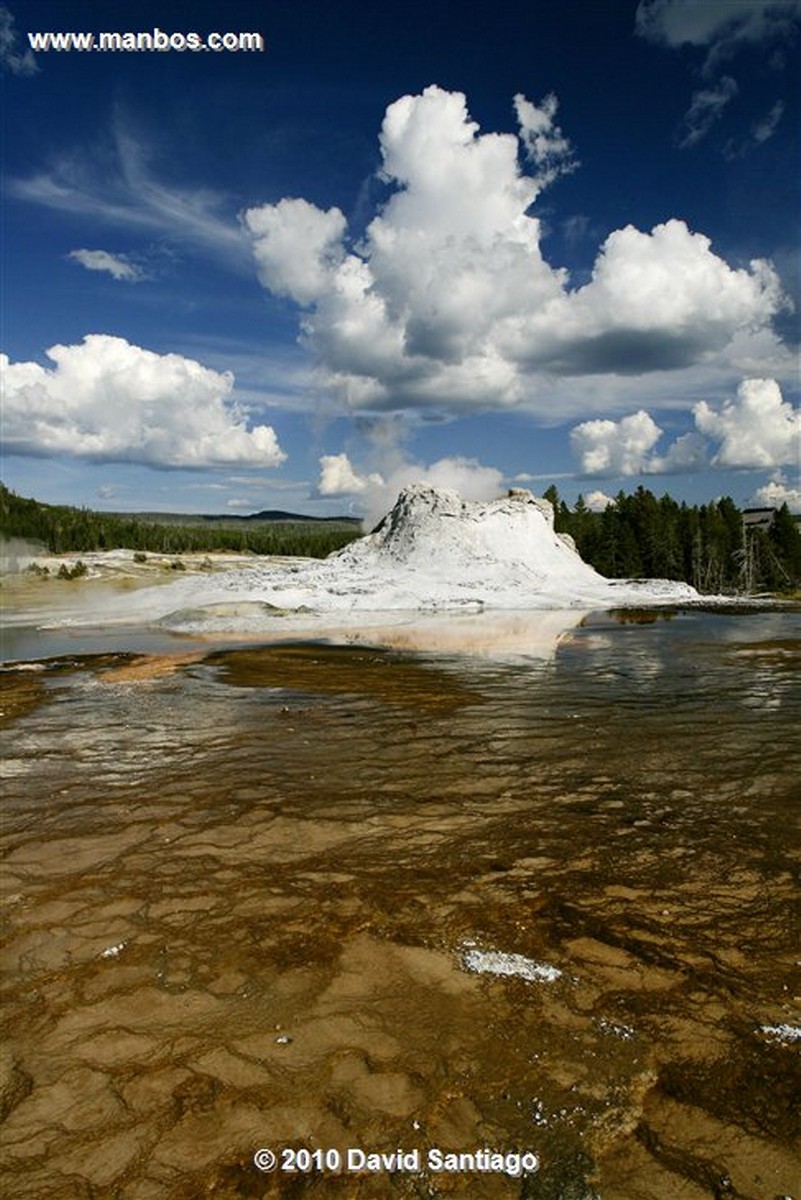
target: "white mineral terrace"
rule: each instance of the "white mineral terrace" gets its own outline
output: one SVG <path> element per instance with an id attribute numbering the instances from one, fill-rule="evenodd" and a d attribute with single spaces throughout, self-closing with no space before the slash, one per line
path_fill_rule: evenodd
<path id="1" fill-rule="evenodd" d="M 95 622 L 156 622 L 172 630 L 191 633 L 265 632 L 281 617 L 282 628 L 310 629 L 321 623 L 355 627 L 397 621 L 401 614 L 415 614 L 418 620 L 435 614 L 534 612 L 685 603 L 702 599 L 690 585 L 664 580 L 608 580 L 583 561 L 568 538 L 554 531 L 552 505 L 519 488 L 503 498 L 487 502 L 466 502 L 456 492 L 417 484 L 406 488 L 375 531 L 325 559 L 262 559 L 219 573 L 184 576 L 168 584 L 116 595 L 86 611 L 60 615 L 59 621 L 68 624 Z"/>

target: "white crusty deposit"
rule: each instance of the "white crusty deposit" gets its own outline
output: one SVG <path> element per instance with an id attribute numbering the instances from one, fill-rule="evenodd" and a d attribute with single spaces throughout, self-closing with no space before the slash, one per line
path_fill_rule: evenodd
<path id="1" fill-rule="evenodd" d="M 281 614 L 310 627 L 317 616 L 371 623 L 377 614 L 471 612 L 510 610 L 586 609 L 687 602 L 701 599 L 693 588 L 677 582 L 608 580 L 581 559 L 569 538 L 554 531 L 552 505 L 523 489 L 514 489 L 502 498 L 487 502 L 465 502 L 456 491 L 415 484 L 402 490 L 394 506 L 374 531 L 325 559 L 251 560 L 249 566 L 212 575 L 196 575 L 117 599 L 116 620 L 158 620 L 172 629 L 203 632 L 265 630 Z"/>
<path id="2" fill-rule="evenodd" d="M 569 539 L 554 532 L 552 505 L 519 488 L 490 502 L 467 502 L 455 491 L 416 484 L 403 489 L 391 510 L 371 533 L 324 560 L 303 560 L 280 565 L 265 561 L 265 565 L 205 581 L 185 580 L 186 603 L 168 619 L 173 627 L 211 619 L 220 629 L 227 618 L 241 628 L 248 622 L 246 612 L 225 614 L 226 602 L 261 602 L 283 610 L 332 614 L 404 611 L 463 611 L 467 609 L 539 609 L 675 602 L 699 598 L 689 585 L 666 581 L 609 581 L 582 560 Z M 202 613 L 185 609 L 216 603 L 224 607 Z M 178 598 L 178 584 L 166 589 Z M 162 603 L 173 599 L 162 593 Z"/>

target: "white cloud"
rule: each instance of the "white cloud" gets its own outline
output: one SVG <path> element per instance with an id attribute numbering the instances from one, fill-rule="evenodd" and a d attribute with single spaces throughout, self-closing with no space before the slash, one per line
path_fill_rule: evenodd
<path id="1" fill-rule="evenodd" d="M 757 144 L 761 144 L 770 139 L 773 135 L 783 115 L 785 107 L 782 101 L 777 101 L 763 119 L 755 123 L 752 127 L 751 134 L 753 141 Z"/>
<path id="2" fill-rule="evenodd" d="M 644 409 L 620 420 L 592 420 L 579 424 L 570 433 L 571 448 L 580 465 L 581 473 L 587 476 L 614 477 L 648 474 L 683 473 L 698 470 L 707 465 L 729 468 L 769 468 L 798 463 L 801 456 L 801 412 L 783 400 L 779 385 L 773 379 L 747 379 L 740 384 L 735 398 L 725 400 L 718 411 L 703 400 L 692 409 L 696 430 L 676 438 L 663 454 L 656 453 L 656 447 L 663 431 Z M 709 443 L 719 443 L 714 454 Z"/>
<path id="3" fill-rule="evenodd" d="M 125 255 L 115 255 L 103 250 L 76 249 L 68 253 L 67 258 L 77 262 L 88 270 L 108 273 L 115 279 L 130 282 L 138 282 L 145 278 L 144 273 L 140 267 L 133 263 Z"/>
<path id="4" fill-rule="evenodd" d="M 553 181 L 560 175 L 570 173 L 578 167 L 571 144 L 555 121 L 558 104 L 557 97 L 552 93 L 545 97 L 538 107 L 519 93 L 514 98 L 515 109 L 526 154 L 537 170 L 539 180 L 543 186 Z"/>
<path id="5" fill-rule="evenodd" d="M 477 460 L 456 456 L 442 458 L 429 465 L 407 460 L 396 462 L 385 476 L 379 473 L 362 474 L 355 469 L 346 454 L 321 456 L 321 473 L 318 493 L 327 496 L 351 496 L 356 498 L 359 510 L 364 513 L 367 526 L 373 527 L 392 506 L 403 487 L 418 482 L 441 488 L 450 488 L 459 492 L 465 500 L 489 500 L 499 495 L 503 487 L 503 474 L 495 468 L 482 465 Z"/>
<path id="6" fill-rule="evenodd" d="M 674 219 L 655 227 L 649 235 L 630 225 L 609 235 L 599 253 L 590 283 L 572 293 L 565 293 L 521 324 L 529 349 L 520 344 L 519 354 L 561 373 L 643 373 L 686 367 L 732 344 L 738 332 L 752 326 L 765 326 L 784 303 L 778 278 L 769 263 L 753 259 L 748 270 L 732 268 L 712 252 L 709 238 L 689 231 L 684 221 Z"/>
<path id="7" fill-rule="evenodd" d="M 801 15 L 801 3 L 797 0 L 702 0 L 641 0 L 636 13 L 635 27 L 638 34 L 648 40 L 672 48 L 688 45 L 700 47 L 710 46 L 719 54 L 730 51 L 743 43 L 758 43 L 787 34 Z"/>
<path id="8" fill-rule="evenodd" d="M 753 494 L 750 501 L 750 506 L 758 507 L 762 506 L 780 508 L 785 502 L 792 513 L 801 513 L 801 487 L 794 487 L 788 484 L 785 476 L 780 472 L 776 472 L 768 483 L 758 488 Z"/>
<path id="9" fill-rule="evenodd" d="M 417 464 L 405 464 L 397 469 L 390 479 L 391 486 L 396 492 L 409 483 L 416 481 L 427 483 L 435 487 L 450 488 L 459 492 L 467 500 L 487 500 L 496 497 L 503 490 L 503 473 L 496 468 L 484 465 L 473 459 L 460 456 L 447 456 L 436 461 L 421 472 Z"/>
<path id="10" fill-rule="evenodd" d="M 244 414 L 232 397 L 233 376 L 212 371 L 196 361 L 176 354 L 160 355 L 109 335 L 88 335 L 80 345 L 54 345 L 46 353 L 54 366 L 45 368 L 34 362 L 10 363 L 6 355 L 0 355 L 4 394 L 4 442 L 8 453 L 35 455 L 69 455 L 91 460 L 137 462 L 159 467 L 197 467 L 219 464 L 274 466 L 286 459 L 272 427 L 260 425 L 248 430 Z"/>
<path id="11" fill-rule="evenodd" d="M 735 80 L 729 76 L 723 76 L 715 86 L 697 91 L 693 96 L 689 109 L 684 118 L 684 123 L 686 131 L 679 141 L 680 148 L 687 148 L 695 145 L 703 139 L 712 127 L 720 118 L 725 108 L 739 91 Z"/>
<path id="12" fill-rule="evenodd" d="M 639 411 L 616 422 L 608 419 L 587 421 L 575 427 L 570 434 L 571 450 L 578 460 L 582 475 L 593 477 L 616 477 L 649 474 L 665 474 L 694 472 L 706 465 L 708 460 L 706 442 L 697 432 L 686 433 L 673 441 L 664 455 L 656 454 L 655 449 L 663 431 L 645 410 Z"/>
<path id="13" fill-rule="evenodd" d="M 301 304 L 306 304 L 317 298 L 326 287 L 327 277 L 342 258 L 341 242 L 346 228 L 345 218 L 337 207 L 324 212 L 302 199 L 284 199 L 276 205 L 250 209 L 244 213 L 244 223 L 253 240 L 253 249 L 258 267 L 259 277 L 264 286 L 277 294 L 289 296 Z"/>
<path id="14" fill-rule="evenodd" d="M 611 504 L 615 503 L 614 498 L 599 490 L 592 490 L 584 498 L 586 506 L 590 511 L 597 512 L 602 512 Z"/>
<path id="15" fill-rule="evenodd" d="M 582 474 L 589 476 L 628 476 L 640 474 L 646 469 L 650 454 L 663 432 L 647 412 L 641 410 L 617 422 L 601 419 L 584 422 L 573 429 L 570 434 L 571 449 L 579 461 Z"/>
<path id="16" fill-rule="evenodd" d="M 701 433 L 720 442 L 719 448 L 711 460 L 714 466 L 744 468 L 777 467 L 788 464 L 798 464 L 801 453 L 801 411 L 784 401 L 778 383 L 771 379 L 748 379 L 740 384 L 735 398 L 726 400 L 718 412 L 705 401 L 699 402 L 693 409 L 696 426 Z"/>
<path id="17" fill-rule="evenodd" d="M 361 495 L 372 487 L 383 488 L 384 481 L 380 474 L 361 475 L 356 473 L 346 453 L 335 455 L 325 455 L 320 458 L 321 473 L 318 488 L 319 495 L 328 497 Z"/>
<path id="18" fill-rule="evenodd" d="M 337 208 L 325 212 L 298 198 L 250 209 L 244 219 L 264 285 L 306 306 L 301 325 L 302 340 L 317 363 L 319 388 L 339 404 L 357 412 L 426 409 L 452 413 L 517 405 L 553 418 L 555 383 L 574 376 L 619 377 L 685 370 L 701 363 L 708 372 L 725 363 L 739 337 L 751 347 L 764 335 L 759 354 L 778 345 L 769 323 L 783 303 L 779 280 L 769 263 L 756 259 L 747 269 L 731 267 L 713 252 L 709 239 L 670 219 L 647 233 L 630 226 L 612 233 L 601 248 L 590 283 L 571 291 L 566 273 L 553 267 L 541 256 L 539 220 L 529 211 L 544 185 L 570 161 L 567 141 L 554 123 L 556 100 L 550 96 L 538 107 L 516 96 L 522 135 L 481 133 L 468 115 L 465 96 L 429 86 L 421 95 L 403 97 L 388 107 L 380 134 L 384 178 L 396 188 L 371 222 L 359 247 L 348 246 L 345 220 Z M 520 158 L 527 149 L 534 158 L 533 175 L 523 171 Z"/>
<path id="19" fill-rule="evenodd" d="M 697 471 L 708 465 L 708 448 L 705 438 L 697 432 L 690 432 L 675 439 L 664 455 L 653 455 L 647 466 L 648 473 L 659 474 L 679 474 Z"/>
<path id="20" fill-rule="evenodd" d="M 779 99 L 762 118 L 752 123 L 748 133 L 739 143 L 733 139 L 728 142 L 725 148 L 725 154 L 730 159 L 744 156 L 756 148 L 762 145 L 773 137 L 785 111 L 785 104 Z"/>
<path id="21" fill-rule="evenodd" d="M 593 234 L 593 228 L 590 218 L 584 214 L 576 214 L 565 219 L 562 223 L 562 230 L 564 238 L 569 244 L 577 246 L 588 240 Z"/>
<path id="22" fill-rule="evenodd" d="M 635 19 L 636 33 L 653 43 L 672 49 L 687 46 L 706 51 L 700 66 L 700 73 L 707 78 L 718 76 L 723 63 L 734 58 L 745 47 L 763 46 L 764 64 L 776 68 L 785 64 L 784 46 L 791 44 L 797 35 L 801 12 L 801 0 L 640 0 Z M 709 87 L 695 92 L 684 120 L 684 129 L 679 138 L 679 145 L 686 148 L 695 145 L 705 137 L 738 90 L 735 80 L 723 75 Z M 764 120 L 753 125 L 748 136 L 727 143 L 722 150 L 730 158 L 747 153 L 772 136 L 783 112 L 783 104 L 778 102 Z M 774 54 L 767 55 L 768 43 L 774 43 Z"/>
<path id="23" fill-rule="evenodd" d="M 13 74 L 19 76 L 31 76 L 39 71 L 35 57 L 29 47 L 23 55 L 17 50 L 19 38 L 15 28 L 15 20 L 13 14 L 4 6 L 0 6 L 0 67 L 7 69 Z"/>

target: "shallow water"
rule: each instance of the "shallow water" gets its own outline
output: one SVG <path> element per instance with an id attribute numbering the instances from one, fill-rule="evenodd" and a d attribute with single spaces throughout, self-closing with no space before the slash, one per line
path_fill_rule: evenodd
<path id="1" fill-rule="evenodd" d="M 720 613 L 594 615 L 573 631 L 551 658 L 493 658 L 301 644 L 202 651 L 179 642 L 173 659 L 64 655 L 39 669 L 6 671 L 4 869 L 6 1055 L 0 1085 L 5 1195 L 31 1197 L 92 1197 L 411 1196 L 540 1197 L 546 1200 L 693 1200 L 697 1197 L 798 1198 L 801 993 L 797 874 L 801 706 L 801 615 L 792 612 Z M 259 1173 L 253 1151 L 286 1147 L 421 1151 L 422 1171 Z M 427 1149 L 532 1151 L 542 1165 L 520 1176 L 428 1170 Z"/>

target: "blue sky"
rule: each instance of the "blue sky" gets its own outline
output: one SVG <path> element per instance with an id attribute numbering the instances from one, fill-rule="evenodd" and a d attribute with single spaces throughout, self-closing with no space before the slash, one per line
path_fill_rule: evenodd
<path id="1" fill-rule="evenodd" d="M 425 478 L 479 500 L 520 484 L 541 492 L 551 481 L 571 503 L 580 492 L 594 502 L 641 485 L 697 503 L 729 493 L 738 504 L 782 502 L 801 511 L 798 351 L 799 263 L 798 88 L 801 0 L 566 0 L 555 3 L 331 3 L 308 0 L 229 4 L 15 0 L 0 8 L 5 178 L 1 337 L 4 364 L 3 479 L 23 495 L 99 508 L 240 512 L 276 507 L 323 515 L 347 511 L 379 516 L 405 482 Z M 31 51 L 28 33 L 155 34 L 179 44 L 189 33 L 259 33 L 260 50 Z"/>

